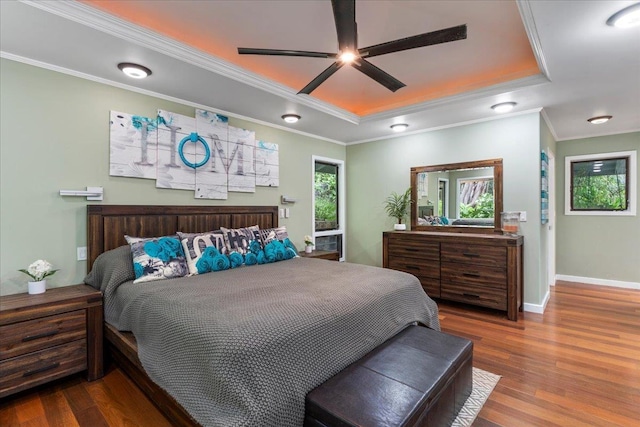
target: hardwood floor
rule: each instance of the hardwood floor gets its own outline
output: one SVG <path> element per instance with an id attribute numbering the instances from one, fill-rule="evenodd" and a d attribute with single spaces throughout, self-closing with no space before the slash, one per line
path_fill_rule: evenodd
<path id="1" fill-rule="evenodd" d="M 517 323 L 509 321 L 501 314 L 448 303 L 439 303 L 443 331 L 471 338 L 474 342 L 474 366 L 503 375 L 473 426 L 638 426 L 640 418 L 640 291 L 560 282 L 552 289 L 551 298 L 544 316 L 525 312 Z M 161 427 L 171 425 L 121 370 L 113 367 L 103 379 L 89 383 L 78 375 L 38 389 L 11 397 L 0 403 L 0 427 L 16 426 L 146 426 Z"/>

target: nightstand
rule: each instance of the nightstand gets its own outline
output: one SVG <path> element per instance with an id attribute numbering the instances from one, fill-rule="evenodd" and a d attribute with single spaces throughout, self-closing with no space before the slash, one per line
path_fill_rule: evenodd
<path id="1" fill-rule="evenodd" d="M 0 398 L 68 375 L 86 370 L 89 381 L 103 377 L 103 313 L 101 292 L 87 285 L 74 285 L 48 290 L 44 293 L 35 295 L 19 294 L 0 297 Z"/>
<path id="2" fill-rule="evenodd" d="M 339 253 L 340 252 L 336 251 L 313 250 L 310 254 L 300 250 L 299 255 L 302 257 L 313 258 L 317 258 L 336 261 L 339 261 Z"/>

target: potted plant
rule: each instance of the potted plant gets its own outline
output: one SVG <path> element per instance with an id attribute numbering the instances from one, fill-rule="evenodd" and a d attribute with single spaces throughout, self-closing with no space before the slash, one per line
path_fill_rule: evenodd
<path id="1" fill-rule="evenodd" d="M 52 269 L 52 265 L 45 260 L 36 260 L 26 269 L 20 269 L 19 271 L 24 273 L 31 277 L 34 280 L 28 282 L 28 294 L 37 294 L 45 292 L 46 288 L 46 277 L 53 275 L 57 270 Z"/>
<path id="2" fill-rule="evenodd" d="M 385 210 L 390 217 L 397 219 L 397 223 L 394 226 L 394 230 L 406 230 L 406 224 L 403 224 L 403 220 L 407 215 L 412 202 L 411 197 L 411 188 L 408 188 L 404 193 L 400 194 L 393 192 L 391 194 L 385 201 Z"/>
<path id="3" fill-rule="evenodd" d="M 314 245 L 312 237 L 308 235 L 306 235 L 304 236 L 305 248 L 305 253 L 312 253 L 313 247 Z"/>

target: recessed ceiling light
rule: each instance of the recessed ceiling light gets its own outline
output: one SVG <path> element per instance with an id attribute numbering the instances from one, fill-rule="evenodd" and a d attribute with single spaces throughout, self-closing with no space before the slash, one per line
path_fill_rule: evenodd
<path id="1" fill-rule="evenodd" d="M 288 123 L 295 123 L 302 118 L 301 117 L 301 116 L 294 114 L 286 114 L 282 116 L 282 118 L 283 120 Z"/>
<path id="2" fill-rule="evenodd" d="M 405 123 L 398 123 L 390 126 L 391 129 L 395 132 L 400 132 L 405 131 L 408 127 L 409 125 Z"/>
<path id="3" fill-rule="evenodd" d="M 604 123 L 608 121 L 613 117 L 609 115 L 605 116 L 603 116 L 593 117 L 587 120 L 589 122 L 592 124 L 600 124 Z"/>
<path id="4" fill-rule="evenodd" d="M 614 26 L 620 28 L 627 28 L 636 26 L 640 25 L 640 3 L 637 3 L 626 8 L 621 10 L 610 17 L 607 21 L 607 25 Z"/>
<path id="5" fill-rule="evenodd" d="M 505 113 L 511 111 L 518 104 L 514 102 L 505 102 L 503 103 L 496 104 L 490 107 L 497 113 Z"/>
<path id="6" fill-rule="evenodd" d="M 121 63 L 117 66 L 123 73 L 130 77 L 140 79 L 144 78 L 152 74 L 152 71 L 148 68 L 137 64 L 131 63 Z"/>

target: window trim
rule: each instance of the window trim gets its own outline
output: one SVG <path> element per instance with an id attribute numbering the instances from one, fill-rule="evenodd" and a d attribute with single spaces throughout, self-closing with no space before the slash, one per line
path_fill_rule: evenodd
<path id="1" fill-rule="evenodd" d="M 565 156 L 565 180 L 564 187 L 565 209 L 565 215 L 580 216 L 636 216 L 637 206 L 637 150 L 630 151 L 613 152 L 571 156 Z M 571 162 L 603 160 L 622 157 L 628 157 L 628 204 L 627 209 L 623 211 L 605 210 L 572 210 L 571 205 Z"/>
<path id="2" fill-rule="evenodd" d="M 311 226 L 313 241 L 318 237 L 334 235 L 342 235 L 342 256 L 339 261 L 345 261 L 347 248 L 346 237 L 346 197 L 345 164 L 344 160 L 329 158 L 312 154 L 311 165 Z M 326 163 L 330 164 L 337 165 L 338 169 L 338 229 L 316 232 L 315 229 L 315 166 L 316 162 Z"/>

